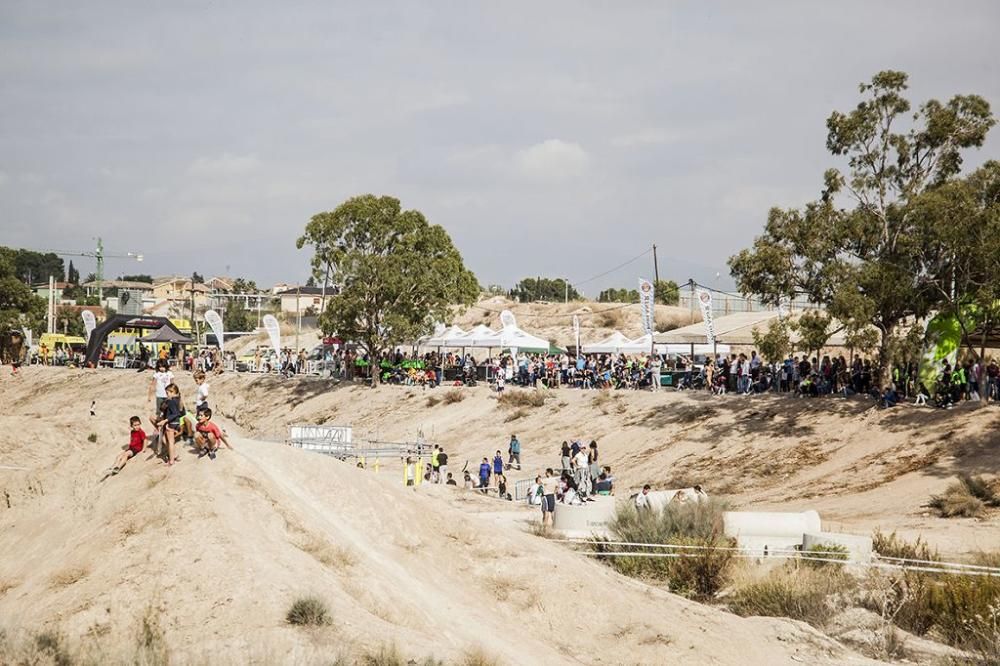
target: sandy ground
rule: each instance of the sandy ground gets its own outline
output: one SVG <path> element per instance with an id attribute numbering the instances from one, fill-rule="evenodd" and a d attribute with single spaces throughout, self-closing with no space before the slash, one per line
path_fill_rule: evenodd
<path id="1" fill-rule="evenodd" d="M 701 483 L 711 494 L 725 495 L 739 507 L 763 510 L 819 510 L 827 529 L 870 535 L 872 530 L 895 531 L 910 539 L 922 536 L 947 556 L 964 557 L 981 550 L 1000 550 L 1000 513 L 994 511 L 984 519 L 939 518 L 925 507 L 931 496 L 943 492 L 959 473 L 994 475 L 1000 472 L 1000 407 L 969 403 L 949 412 L 905 405 L 889 411 L 878 410 L 868 398 L 798 399 L 786 396 L 711 396 L 707 394 L 552 390 L 542 407 L 503 408 L 488 387 L 427 389 L 387 386 L 376 389 L 315 379 L 251 378 L 229 374 L 215 380 L 216 405 L 230 418 L 259 436 L 283 440 L 291 423 L 324 423 L 353 426 L 356 438 L 412 442 L 421 431 L 429 442 L 443 445 L 456 472 L 467 459 L 472 467 L 498 449 L 505 453 L 511 433 L 522 441 L 524 471 L 510 473 L 509 481 L 532 477 L 548 466 L 558 466 L 562 440 L 598 441 L 602 463 L 612 466 L 621 494 L 640 489 L 645 482 L 657 487 L 678 487 Z M 459 403 L 438 400 L 451 390 L 461 392 Z"/>
<path id="2" fill-rule="evenodd" d="M 21 380 L 0 382 L 0 464 L 26 470 L 0 469 L 0 535 L 0 621 L 8 626 L 58 628 L 72 635 L 107 641 L 130 635 L 142 614 L 155 613 L 180 663 L 224 655 L 233 662 L 302 663 L 313 657 L 395 642 L 407 656 L 455 659 L 471 646 L 480 646 L 503 663 L 690 663 L 694 664 L 869 663 L 800 622 L 759 618 L 742 619 L 615 574 L 610 569 L 524 531 L 525 512 L 457 490 L 439 487 L 402 488 L 397 474 L 375 474 L 322 456 L 242 436 L 214 462 L 187 452 L 172 470 L 144 453 L 116 477 L 100 482 L 101 474 L 127 440 L 127 417 L 150 411 L 144 393 L 150 376 L 129 372 L 29 368 Z M 261 433 L 324 410 L 362 421 L 383 410 L 386 434 L 411 432 L 419 425 L 472 454 L 510 429 L 485 389 L 454 405 L 427 408 L 424 394 L 398 389 L 330 389 L 327 384 L 279 383 L 233 375 L 216 379 L 211 394 L 231 432 Z M 288 626 L 283 616 L 294 599 L 311 592 L 329 603 L 334 620 L 330 627 L 307 631 Z M 622 428 L 628 413 L 595 419 L 590 396 L 566 396 L 564 430 L 587 413 L 604 428 Z M 518 424 L 531 456 L 540 456 L 543 434 L 559 412 L 546 409 Z M 636 469 L 623 464 L 627 438 L 606 448 L 635 479 Z M 678 398 L 634 395 L 647 406 Z M 627 447 L 638 453 L 656 442 L 632 442 Z M 89 417 L 90 400 L 97 400 L 97 417 Z"/>

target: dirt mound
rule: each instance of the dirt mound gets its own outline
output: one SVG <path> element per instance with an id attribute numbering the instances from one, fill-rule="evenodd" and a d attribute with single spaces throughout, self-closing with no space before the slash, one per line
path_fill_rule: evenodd
<path id="1" fill-rule="evenodd" d="M 4 381 L 0 393 L 5 408 L 0 431 L 0 464 L 28 469 L 0 471 L 0 486 L 8 500 L 0 506 L 0 529 L 5 547 L 0 562 L 0 617 L 28 628 L 58 628 L 71 636 L 112 643 L 132 634 L 141 618 L 153 616 L 178 662 L 222 655 L 236 663 L 252 660 L 291 664 L 394 643 L 406 656 L 453 660 L 476 645 L 503 663 L 706 663 L 863 663 L 862 659 L 799 623 L 761 618 L 741 619 L 625 578 L 554 543 L 528 535 L 515 522 L 490 520 L 487 504 L 449 488 L 403 489 L 395 474 L 376 474 L 324 457 L 272 443 L 234 437 L 235 450 L 210 461 L 186 452 L 182 462 L 171 470 L 143 453 L 114 478 L 97 481 L 125 440 L 127 417 L 144 411 L 145 374 L 35 369 L 18 382 Z M 305 631 L 285 623 L 285 612 L 298 597 L 315 594 L 330 606 L 332 625 Z M 213 398 L 230 392 L 230 410 L 240 397 L 229 390 L 242 381 L 246 398 L 268 387 L 236 377 L 215 383 Z M 91 398 L 97 399 L 97 418 L 87 415 Z"/>

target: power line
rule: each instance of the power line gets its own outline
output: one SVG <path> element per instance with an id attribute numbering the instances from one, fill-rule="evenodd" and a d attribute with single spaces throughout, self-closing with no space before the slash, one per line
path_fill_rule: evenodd
<path id="1" fill-rule="evenodd" d="M 570 284 L 576 287 L 588 283 L 605 276 L 618 270 L 644 257 L 652 252 L 652 247 L 644 251 L 640 254 L 617 266 L 585 280 L 577 281 L 571 281 Z"/>

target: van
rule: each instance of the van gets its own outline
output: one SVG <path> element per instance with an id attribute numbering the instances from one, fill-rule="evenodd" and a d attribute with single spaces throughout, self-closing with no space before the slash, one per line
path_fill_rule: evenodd
<path id="1" fill-rule="evenodd" d="M 60 348 L 66 348 L 67 351 L 82 352 L 86 350 L 87 343 L 84 338 L 77 336 L 73 336 L 55 333 L 43 333 L 38 341 L 39 349 L 43 344 L 51 353 Z"/>

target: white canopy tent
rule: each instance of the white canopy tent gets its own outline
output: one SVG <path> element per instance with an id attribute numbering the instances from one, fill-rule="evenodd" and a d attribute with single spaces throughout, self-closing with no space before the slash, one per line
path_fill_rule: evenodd
<path id="1" fill-rule="evenodd" d="M 594 354 L 611 353 L 615 354 L 624 353 L 634 353 L 626 350 L 633 346 L 633 342 L 626 336 L 618 331 L 614 331 L 609 337 L 596 343 L 588 345 L 582 345 L 582 352 L 585 354 Z M 646 350 L 648 351 L 649 347 L 647 343 Z"/>
<path id="2" fill-rule="evenodd" d="M 496 332 L 481 323 L 463 335 L 454 340 L 455 346 L 471 348 L 498 348 L 503 346 L 501 334 Z"/>
<path id="3" fill-rule="evenodd" d="M 422 342 L 421 345 L 427 347 L 459 347 L 463 345 L 455 343 L 467 333 L 456 325 L 454 325 Z"/>
<path id="4" fill-rule="evenodd" d="M 547 352 L 550 348 L 550 344 L 548 340 L 539 337 L 526 332 L 515 325 L 515 326 L 504 328 L 499 334 L 501 341 L 499 347 L 510 348 L 515 348 L 519 350 L 543 350 Z"/>

